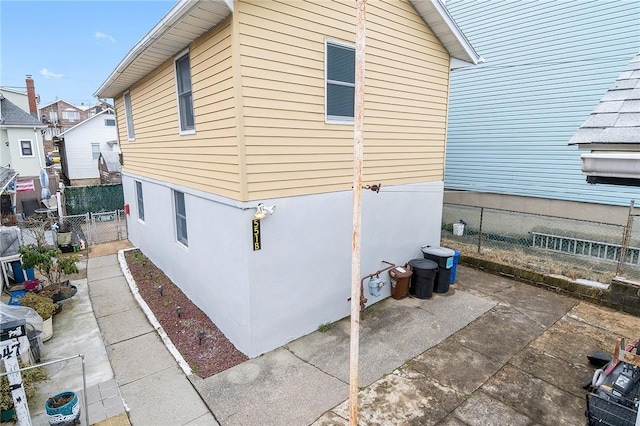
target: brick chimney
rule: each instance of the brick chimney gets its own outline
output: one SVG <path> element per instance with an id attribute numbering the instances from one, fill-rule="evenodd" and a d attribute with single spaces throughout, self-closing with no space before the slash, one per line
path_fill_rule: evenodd
<path id="1" fill-rule="evenodd" d="M 31 75 L 26 75 L 26 84 L 29 107 L 30 114 L 36 118 L 38 118 L 37 106 L 35 89 L 34 82 Z"/>

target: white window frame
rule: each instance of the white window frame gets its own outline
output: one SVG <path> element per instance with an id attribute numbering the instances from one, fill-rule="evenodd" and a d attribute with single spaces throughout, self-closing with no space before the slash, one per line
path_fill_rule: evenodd
<path id="1" fill-rule="evenodd" d="M 193 104 L 193 81 L 191 81 L 191 86 L 189 91 L 191 94 L 191 110 L 193 117 L 194 122 L 192 129 L 184 129 L 182 122 L 182 113 L 180 105 L 180 98 L 178 78 L 179 74 L 177 69 L 178 63 L 184 56 L 189 55 L 189 72 L 191 77 L 191 63 L 190 52 L 188 48 L 174 57 L 174 69 L 176 93 L 176 97 L 178 116 L 178 127 L 180 135 L 191 135 L 196 133 L 195 126 L 195 110 Z"/>
<path id="2" fill-rule="evenodd" d="M 20 152 L 20 156 L 24 158 L 30 158 L 35 157 L 34 147 L 33 140 L 29 139 L 21 139 L 18 141 Z M 31 152 L 31 154 L 27 155 L 24 154 L 23 143 L 24 142 L 28 142 L 29 144 L 29 148 Z"/>
<path id="3" fill-rule="evenodd" d="M 92 160 L 99 160 L 100 154 L 100 144 L 98 143 L 93 143 L 91 144 Z M 96 148 L 97 146 L 97 151 L 93 148 Z"/>
<path id="4" fill-rule="evenodd" d="M 355 55 L 355 45 L 353 44 L 331 39 L 326 38 L 324 45 L 324 65 L 325 95 L 324 99 L 325 115 L 325 123 L 330 124 L 354 125 L 354 117 L 329 116 L 328 113 L 327 103 L 328 95 L 328 88 L 329 84 L 334 84 L 352 87 L 356 88 L 354 84 L 338 81 L 329 81 L 328 76 L 328 45 L 331 44 L 337 46 L 348 48 L 354 50 Z"/>
<path id="5" fill-rule="evenodd" d="M 53 123 L 57 123 L 58 121 L 58 112 L 56 111 L 49 111 L 49 121 L 51 121 Z"/>
<path id="6" fill-rule="evenodd" d="M 184 247 L 188 247 L 188 230 L 186 212 L 186 200 L 185 193 L 177 190 L 173 190 L 173 204 L 174 210 L 175 228 L 176 242 Z M 178 198 L 181 194 L 184 207 L 184 214 L 179 213 L 178 208 Z M 181 227 L 178 220 L 184 220 L 184 235 L 181 235 Z"/>
<path id="7" fill-rule="evenodd" d="M 62 113 L 62 118 L 65 120 L 72 122 L 80 121 L 81 117 L 79 112 L 78 111 L 70 110 L 64 110 Z M 69 118 L 72 114 L 73 118 Z"/>
<path id="8" fill-rule="evenodd" d="M 127 90 L 123 94 L 123 100 L 125 111 L 125 116 L 127 132 L 127 137 L 129 141 L 135 141 L 135 133 L 133 120 L 132 113 L 132 106 L 130 92 L 131 91 Z"/>
<path id="9" fill-rule="evenodd" d="M 116 122 L 115 118 L 105 118 L 104 123 L 105 121 L 105 126 L 110 127 L 114 127 L 116 126 Z M 112 122 L 114 124 L 108 124 L 108 122 Z"/>
<path id="10" fill-rule="evenodd" d="M 143 193 L 142 182 L 136 180 L 135 183 L 136 196 L 137 204 L 138 216 L 138 220 L 143 223 L 144 223 L 145 218 L 144 209 L 144 198 Z"/>

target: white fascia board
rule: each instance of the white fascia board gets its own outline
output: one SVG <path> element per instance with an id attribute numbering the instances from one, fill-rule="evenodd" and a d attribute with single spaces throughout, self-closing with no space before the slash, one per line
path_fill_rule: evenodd
<path id="1" fill-rule="evenodd" d="M 170 30 L 193 10 L 205 1 L 215 1 L 213 0 L 179 0 L 167 13 L 142 39 L 137 42 L 93 95 L 99 98 L 112 98 L 116 93 L 109 92 L 110 86 L 112 86 L 120 76 L 126 72 L 129 67 L 133 64 Z M 224 3 L 231 13 L 233 12 L 233 0 L 217 0 Z M 153 70 L 152 67 L 149 72 Z"/>
<path id="2" fill-rule="evenodd" d="M 433 31 L 436 26 L 437 21 L 442 21 L 447 29 L 447 34 L 438 34 L 435 30 L 434 32 L 451 56 L 455 57 L 460 60 L 476 65 L 484 60 L 475 50 L 469 41 L 453 19 L 445 5 L 441 0 L 410 0 L 411 4 Z M 443 41 L 446 35 L 451 35 L 456 42 L 451 42 Z M 432 16 L 435 11 L 437 17 Z"/>
<path id="3" fill-rule="evenodd" d="M 99 116 L 108 112 L 111 112 L 111 114 L 115 115 L 115 113 L 112 108 L 107 108 L 91 117 L 90 117 L 85 120 L 62 132 L 58 135 L 58 137 L 62 136 L 90 121 L 94 119 Z"/>

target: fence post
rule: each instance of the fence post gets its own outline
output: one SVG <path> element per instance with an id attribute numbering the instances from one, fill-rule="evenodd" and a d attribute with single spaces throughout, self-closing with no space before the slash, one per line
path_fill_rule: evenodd
<path id="1" fill-rule="evenodd" d="M 633 212 L 635 200 L 631 200 L 629 210 L 626 226 L 624 228 L 621 245 L 620 257 L 618 263 L 616 270 L 616 276 L 620 276 L 622 273 L 628 250 L 631 231 L 633 224 Z"/>
<path id="2" fill-rule="evenodd" d="M 87 237 L 87 246 L 93 243 L 93 225 L 91 221 L 89 212 L 88 212 L 86 213 L 85 214 L 85 222 L 87 225 L 88 234 Z"/>
<path id="3" fill-rule="evenodd" d="M 483 221 L 483 217 L 484 207 L 481 207 L 480 214 L 480 220 L 479 231 L 478 240 L 477 253 L 480 254 L 481 254 L 481 247 L 482 235 Z"/>

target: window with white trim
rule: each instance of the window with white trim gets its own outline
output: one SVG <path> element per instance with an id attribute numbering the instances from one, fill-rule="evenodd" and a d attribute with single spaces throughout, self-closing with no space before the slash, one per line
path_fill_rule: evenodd
<path id="1" fill-rule="evenodd" d="M 187 223 L 186 213 L 185 198 L 184 193 L 178 191 L 174 191 L 174 205 L 176 225 L 176 237 L 177 241 L 186 246 L 188 246 Z"/>
<path id="2" fill-rule="evenodd" d="M 191 80 L 190 69 L 190 63 L 189 52 L 177 58 L 175 62 L 176 78 L 180 131 L 183 132 L 192 133 L 195 129 Z"/>
<path id="3" fill-rule="evenodd" d="M 33 157 L 34 155 L 33 151 L 32 142 L 31 140 L 20 140 L 20 144 L 21 156 L 26 157 Z"/>
<path id="4" fill-rule="evenodd" d="M 325 118 L 326 122 L 353 123 L 354 116 L 355 76 L 355 50 L 353 46 L 327 40 L 325 48 Z"/>
<path id="5" fill-rule="evenodd" d="M 136 193 L 137 204 L 138 210 L 138 218 L 142 221 L 144 221 L 144 205 L 143 194 L 142 183 L 139 181 L 135 181 Z"/>
<path id="6" fill-rule="evenodd" d="M 129 140 L 134 140 L 135 138 L 133 121 L 132 114 L 132 110 L 130 92 L 126 91 L 123 95 L 123 99 L 125 108 L 125 116 L 127 128 L 127 136 Z"/>
<path id="7" fill-rule="evenodd" d="M 80 114 L 78 111 L 66 110 L 62 112 L 62 118 L 69 121 L 73 122 L 81 120 L 80 119 Z"/>
<path id="8" fill-rule="evenodd" d="M 107 126 L 111 127 L 116 125 L 116 123 L 115 119 L 105 119 L 105 126 Z"/>
<path id="9" fill-rule="evenodd" d="M 98 144 L 91 144 L 92 158 L 94 160 L 98 160 L 100 156 L 100 145 Z"/>
<path id="10" fill-rule="evenodd" d="M 49 119 L 52 123 L 56 123 L 58 120 L 58 115 L 57 111 L 49 111 Z"/>

